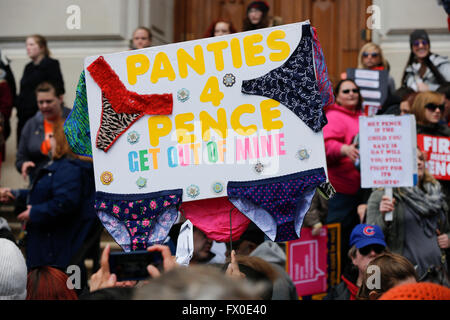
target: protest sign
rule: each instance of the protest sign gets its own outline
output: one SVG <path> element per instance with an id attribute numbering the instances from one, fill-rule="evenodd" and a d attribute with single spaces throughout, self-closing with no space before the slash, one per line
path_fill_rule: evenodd
<path id="1" fill-rule="evenodd" d="M 437 136 L 432 136 L 428 135 L 418 134 L 417 137 L 417 143 L 419 148 L 425 152 L 426 156 L 426 167 L 430 173 L 437 179 L 442 180 L 450 180 L 450 138 Z"/>
<path id="2" fill-rule="evenodd" d="M 347 78 L 354 80 L 360 89 L 360 93 L 363 99 L 363 110 L 366 116 L 374 116 L 386 100 L 388 95 L 388 72 L 385 70 L 375 70 L 359 69 L 349 68 L 347 71 Z"/>
<path id="3" fill-rule="evenodd" d="M 287 242 L 287 265 L 288 273 L 292 279 L 297 290 L 298 296 L 307 296 L 322 293 L 327 291 L 327 229 L 322 227 L 318 236 L 311 235 L 311 228 L 302 228 L 301 235 L 301 239 Z"/>
<path id="4" fill-rule="evenodd" d="M 360 135 L 361 188 L 366 188 L 389 187 L 406 187 L 413 186 L 417 183 L 416 134 L 416 128 L 415 119 L 413 115 L 395 116 L 387 116 L 360 117 L 359 121 Z"/>
<path id="5" fill-rule="evenodd" d="M 341 282 L 340 258 L 340 223 L 326 224 L 321 230 L 318 236 L 312 236 L 311 232 L 311 228 L 302 228 L 302 239 L 286 242 L 286 270 L 293 280 L 297 290 L 298 297 L 312 296 L 312 300 L 322 300 L 329 288 L 333 287 Z M 324 276 L 327 281 L 324 283 Z M 321 274 L 325 271 L 325 275 Z"/>
<path id="6" fill-rule="evenodd" d="M 315 132 L 292 111 L 280 102 L 266 97 L 241 93 L 242 81 L 260 77 L 281 66 L 288 60 L 301 41 L 303 22 L 241 33 L 125 52 L 102 55 L 104 60 L 99 67 L 109 82 L 116 74 L 119 82 L 105 89 L 124 86 L 123 96 L 117 98 L 131 110 L 138 110 L 112 123 L 104 118 L 118 105 L 104 99 L 103 91 L 89 71 L 100 56 L 93 56 L 85 59 L 87 93 L 91 133 L 96 133 L 96 139 L 92 138 L 92 150 L 97 191 L 119 194 L 139 194 L 179 188 L 183 190 L 183 202 L 225 196 L 227 181 L 251 181 L 291 174 L 317 168 L 326 168 L 325 152 L 322 131 Z M 123 131 L 116 135 L 112 134 L 118 125 L 124 125 Z M 138 112 L 141 104 L 150 111 L 146 114 Z M 280 84 L 286 85 L 287 79 L 280 79 Z M 153 113 L 162 110 L 161 114 Z"/>

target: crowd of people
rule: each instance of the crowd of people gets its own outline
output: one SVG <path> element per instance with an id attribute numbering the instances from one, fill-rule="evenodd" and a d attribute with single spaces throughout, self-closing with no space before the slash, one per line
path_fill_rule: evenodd
<path id="1" fill-rule="evenodd" d="M 172 229 L 166 245 L 153 245 L 146 250 L 160 252 L 163 258 L 162 267 L 148 266 L 149 280 L 118 282 L 109 265 L 109 245 L 100 253 L 100 236 L 103 230 L 94 210 L 95 190 L 92 159 L 72 153 L 62 126 L 71 110 L 64 105 L 64 81 L 58 60 L 52 58 L 45 37 L 31 34 L 26 40 L 26 50 L 31 61 L 25 66 L 17 96 L 14 76 L 5 56 L 0 56 L 0 151 L 4 160 L 5 141 L 10 136 L 11 128 L 9 124 L 12 108 L 16 107 L 18 116 L 16 169 L 29 183 L 29 189 L 16 190 L 6 187 L 0 189 L 0 202 L 14 204 L 17 219 L 22 222 L 26 235 L 24 239 L 15 239 L 6 220 L 0 216 L 0 299 L 60 300 L 141 299 L 235 299 L 299 300 L 296 288 L 285 268 L 286 256 L 283 243 L 272 242 L 254 223 L 250 223 L 238 240 L 220 244 L 208 238 L 208 234 L 195 226 L 193 231 L 194 251 L 188 268 L 178 265 L 174 258 L 180 226 L 186 219 L 183 215 Z M 418 183 L 415 187 L 394 188 L 393 197 L 386 196 L 383 190 L 362 189 L 358 148 L 359 116 L 364 115 L 363 98 L 356 82 L 343 73 L 334 90 L 335 104 L 324 107 L 328 123 L 323 129 L 328 177 L 336 192 L 329 200 L 316 193 L 304 222 L 304 227 L 311 227 L 313 236 L 318 236 L 323 225 L 340 223 L 341 263 L 342 276 L 339 285 L 329 288 L 325 300 L 405 299 L 411 292 L 432 292 L 427 296 L 436 299 L 450 299 L 447 258 L 450 249 L 448 210 L 450 188 L 447 181 L 435 179 L 425 167 L 426 153 L 417 149 Z M 393 76 L 388 77 L 388 97 L 377 114 L 415 115 L 418 133 L 450 138 L 450 60 L 432 52 L 430 40 L 426 30 L 415 30 L 410 36 L 411 53 L 406 63 L 400 85 L 396 86 Z M 237 30 L 229 20 L 220 19 L 211 23 L 203 36 L 212 37 L 274 26 L 282 23 L 278 17 L 269 17 L 269 5 L 264 1 L 253 1 L 248 7 L 242 30 Z M 390 67 L 380 47 L 374 43 L 367 43 L 362 47 L 354 66 L 361 69 L 389 71 Z M 138 27 L 130 39 L 130 51 L 152 46 L 152 31 L 145 27 Z M 82 288 L 69 288 L 66 270 L 69 265 L 78 266 L 82 272 Z M 375 287 L 369 285 L 373 268 L 381 270 L 379 285 Z M 93 273 L 90 278 L 85 266 L 85 259 L 94 258 Z M 386 221 L 385 215 L 393 212 L 393 221 Z"/>

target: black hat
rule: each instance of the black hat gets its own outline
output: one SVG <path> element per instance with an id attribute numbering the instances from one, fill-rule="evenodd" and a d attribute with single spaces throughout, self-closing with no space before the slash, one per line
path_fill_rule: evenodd
<path id="1" fill-rule="evenodd" d="M 426 31 L 422 29 L 415 29 L 410 35 L 410 47 L 412 48 L 414 41 L 421 39 L 425 40 L 430 44 L 429 36 L 428 35 Z"/>
<path id="2" fill-rule="evenodd" d="M 269 11 L 270 8 L 266 1 L 254 1 L 250 3 L 247 8 L 247 13 L 250 9 L 255 8 L 261 11 L 265 14 Z"/>

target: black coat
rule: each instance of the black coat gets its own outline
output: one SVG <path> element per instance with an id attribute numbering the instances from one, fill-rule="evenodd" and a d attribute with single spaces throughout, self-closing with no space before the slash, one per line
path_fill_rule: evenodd
<path id="1" fill-rule="evenodd" d="M 36 66 L 32 61 L 26 65 L 24 71 L 20 84 L 20 91 L 16 104 L 19 119 L 27 119 L 33 116 L 37 112 L 38 108 L 36 100 L 35 89 L 41 82 L 46 81 L 52 82 L 54 85 L 59 87 L 64 94 L 64 83 L 58 60 L 53 59 L 49 57 L 44 57 L 41 62 Z"/>
<path id="2" fill-rule="evenodd" d="M 94 207 L 95 186 L 94 181 L 93 167 L 91 163 L 73 159 L 62 158 L 51 162 L 37 173 L 37 177 L 30 190 L 20 190 L 18 198 L 27 198 L 27 204 L 31 204 L 30 218 L 26 226 L 27 233 L 26 242 L 26 260 L 28 268 L 46 265 L 53 266 L 65 269 L 71 262 L 85 241 L 88 234 L 97 218 Z"/>

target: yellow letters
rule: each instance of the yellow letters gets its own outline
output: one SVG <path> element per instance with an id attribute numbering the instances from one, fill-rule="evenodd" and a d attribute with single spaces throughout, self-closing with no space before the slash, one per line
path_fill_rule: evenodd
<path id="1" fill-rule="evenodd" d="M 210 141 L 210 129 L 213 128 L 224 140 L 227 136 L 227 126 L 226 111 L 222 108 L 217 109 L 217 121 L 212 117 L 205 111 L 200 112 L 200 120 L 202 127 L 202 136 L 204 141 Z"/>
<path id="2" fill-rule="evenodd" d="M 279 120 L 275 121 L 272 121 L 273 119 L 278 118 L 281 116 L 281 112 L 277 109 L 278 110 L 270 110 L 273 108 L 281 104 L 277 101 L 272 99 L 268 99 L 261 102 L 260 106 L 263 128 L 266 130 L 272 130 L 281 129 L 283 126 L 283 122 Z"/>
<path id="3" fill-rule="evenodd" d="M 205 63 L 204 59 L 203 50 L 200 45 L 196 45 L 194 48 L 195 60 L 182 48 L 177 51 L 177 55 L 179 72 L 181 78 L 186 78 L 188 75 L 188 70 L 187 65 L 189 65 L 197 74 L 202 75 L 205 73 Z"/>
<path id="4" fill-rule="evenodd" d="M 263 52 L 264 48 L 262 45 L 255 45 L 255 43 L 259 43 L 263 40 L 263 36 L 260 34 L 253 34 L 255 35 L 246 36 L 243 40 L 244 50 L 246 62 L 248 66 L 252 66 L 261 65 L 265 63 L 265 57 L 263 56 L 255 56 L 258 54 Z"/>
<path id="5" fill-rule="evenodd" d="M 215 61 L 216 69 L 218 71 L 222 71 L 224 68 L 224 63 L 223 50 L 227 48 L 229 44 L 225 41 L 219 41 L 221 42 L 211 43 L 206 46 L 207 50 L 213 52 Z"/>
<path id="6" fill-rule="evenodd" d="M 148 122 L 149 135 L 150 139 L 150 143 L 153 147 L 157 147 L 159 144 L 159 138 L 167 135 L 171 132 L 172 128 L 172 124 L 171 120 L 168 116 L 164 116 L 160 115 L 158 116 L 153 116 L 149 117 Z M 159 125 L 163 125 L 160 128 Z"/>
<path id="7" fill-rule="evenodd" d="M 273 61 L 281 61 L 285 59 L 289 56 L 290 50 L 289 44 L 287 42 L 283 41 L 275 41 L 279 39 L 284 39 L 286 35 L 284 31 L 282 30 L 277 30 L 270 33 L 267 39 L 267 44 L 270 49 L 276 50 L 280 50 L 280 52 L 272 53 L 269 56 L 270 60 Z"/>
<path id="8" fill-rule="evenodd" d="M 182 114 L 178 114 L 175 118 L 175 123 L 177 139 L 178 143 L 183 144 L 192 143 L 196 141 L 195 135 L 189 135 L 188 132 L 190 132 L 194 131 L 194 125 L 192 124 L 187 124 L 186 122 L 194 120 L 194 114 L 192 113 L 184 113 Z"/>
<path id="9" fill-rule="evenodd" d="M 127 68 L 128 82 L 131 86 L 132 85 L 136 84 L 137 80 L 137 75 L 141 75 L 146 73 L 148 70 L 150 66 L 150 62 L 147 56 L 143 54 L 134 54 L 136 55 L 131 55 L 127 57 L 126 62 Z M 137 64 L 138 63 L 141 65 L 137 66 Z"/>
<path id="10" fill-rule="evenodd" d="M 218 78 L 213 76 L 208 79 L 206 84 L 200 96 L 200 101 L 203 102 L 211 102 L 215 106 L 219 106 L 221 101 L 224 97 L 224 94 L 220 91 L 219 86 Z"/>
<path id="11" fill-rule="evenodd" d="M 175 80 L 176 76 L 173 68 L 167 55 L 163 52 L 159 52 L 155 57 L 155 59 L 154 64 L 152 69 L 151 78 L 150 78 L 152 83 L 157 83 L 160 78 L 166 77 L 171 81 Z"/>
<path id="12" fill-rule="evenodd" d="M 252 125 L 245 127 L 240 123 L 240 119 L 242 114 L 245 113 L 253 113 L 255 112 L 255 108 L 253 105 L 249 104 L 245 104 L 238 106 L 233 112 L 231 116 L 230 121 L 232 127 L 235 131 L 237 133 L 241 135 L 245 135 L 246 136 L 254 134 L 257 130 L 257 126 L 256 125 Z"/>

